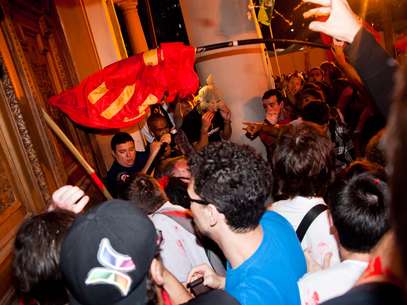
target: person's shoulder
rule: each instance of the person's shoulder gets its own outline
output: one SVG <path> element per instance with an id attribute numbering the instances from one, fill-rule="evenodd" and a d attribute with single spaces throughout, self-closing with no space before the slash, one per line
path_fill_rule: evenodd
<path id="1" fill-rule="evenodd" d="M 301 300 L 301 304 L 314 304 L 315 300 L 322 302 L 326 300 L 337 296 L 347 291 L 346 289 L 342 289 L 342 285 L 338 285 L 338 281 L 340 282 L 341 280 L 336 273 L 331 267 L 327 269 L 305 274 L 298 282 L 298 287 L 300 292 Z"/>
<path id="2" fill-rule="evenodd" d="M 334 267 L 341 264 L 337 264 L 333 267 L 313 272 L 307 273 L 298 281 L 298 284 L 301 290 L 301 287 L 317 287 L 322 284 L 322 285 L 326 285 L 326 284 L 337 280 L 336 276 L 338 275 L 338 269 Z"/>
<path id="3" fill-rule="evenodd" d="M 184 117 L 183 122 L 185 123 L 196 120 L 201 118 L 201 114 L 198 110 L 196 106 L 193 110 L 192 110 Z"/>
<path id="4" fill-rule="evenodd" d="M 177 231 L 179 226 L 177 222 L 164 214 L 157 212 L 159 213 L 154 213 L 150 215 L 150 218 L 157 229 L 159 229 L 167 231 L 171 231 L 173 233 L 172 231 Z"/>
<path id="5" fill-rule="evenodd" d="M 319 235 L 322 233 L 326 233 L 327 235 L 331 235 L 330 230 L 329 230 L 331 226 L 329 221 L 328 210 L 325 210 L 318 215 L 311 224 L 308 231 L 311 232 L 316 233 Z"/>
<path id="6" fill-rule="evenodd" d="M 114 160 L 108 171 L 108 173 L 111 172 L 116 171 L 120 166 L 116 160 Z"/>
<path id="7" fill-rule="evenodd" d="M 116 161 L 114 161 L 108 171 L 107 174 L 106 178 L 109 180 L 113 180 L 116 181 L 117 175 L 119 172 L 123 171 L 123 167 Z"/>
<path id="8" fill-rule="evenodd" d="M 290 265 L 300 277 L 305 273 L 306 269 L 305 259 L 301 247 L 300 243 L 292 225 L 288 220 L 279 214 L 273 211 L 267 211 L 264 215 L 260 222 L 265 233 L 265 248 L 268 252 L 273 250 L 274 254 L 273 259 L 277 261 L 281 264 L 282 262 L 287 263 L 287 256 L 290 257 Z"/>
<path id="9" fill-rule="evenodd" d="M 293 209 L 294 208 L 291 199 L 286 199 L 282 200 L 279 200 L 275 202 L 273 202 L 271 206 L 271 210 L 278 212 L 283 211 L 283 212 L 288 209 L 289 210 Z"/>
<path id="10" fill-rule="evenodd" d="M 176 236 L 175 235 L 179 236 L 180 235 L 185 236 L 190 236 L 194 237 L 195 235 L 189 231 L 193 230 L 192 220 L 185 215 L 184 214 L 186 210 L 176 209 L 174 206 L 174 209 L 166 209 L 160 210 L 150 215 L 150 218 L 154 224 L 157 229 L 161 230 L 167 234 Z M 176 214 L 172 213 L 175 212 Z"/>
<path id="11" fill-rule="evenodd" d="M 350 261 L 348 260 L 343 262 L 336 264 L 326 269 L 321 270 L 314 272 L 305 274 L 298 283 L 300 289 L 309 288 L 316 288 L 317 291 L 319 289 L 317 288 L 326 289 L 327 294 L 331 294 L 335 292 L 334 287 L 339 291 L 344 292 L 354 285 L 354 284 L 366 268 L 368 263 L 360 261 Z"/>
<path id="12" fill-rule="evenodd" d="M 406 299 L 403 290 L 398 286 L 390 283 L 382 282 L 373 282 L 361 285 L 360 285 L 353 288 L 346 293 L 341 296 L 334 298 L 323 303 L 320 305 L 363 305 L 367 304 L 372 305 L 385 305 L 390 304 L 394 305 L 405 304 Z"/>
<path id="13" fill-rule="evenodd" d="M 271 225 L 277 227 L 283 227 L 292 228 L 292 227 L 288 220 L 280 214 L 277 212 L 273 210 L 266 210 L 266 211 L 263 215 L 260 222 L 263 225 Z"/>
<path id="14" fill-rule="evenodd" d="M 242 281 L 240 285 L 236 286 L 232 295 L 234 295 L 241 305 L 264 305 L 268 304 L 279 305 L 285 304 L 284 299 L 279 290 L 273 282 L 266 278 L 260 277 L 253 275 L 248 275 L 244 281 Z"/>

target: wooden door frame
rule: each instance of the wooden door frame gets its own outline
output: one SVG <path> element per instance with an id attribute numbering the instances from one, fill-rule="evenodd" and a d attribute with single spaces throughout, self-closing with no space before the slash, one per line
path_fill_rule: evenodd
<path id="1" fill-rule="evenodd" d="M 49 129 L 42 117 L 40 107 L 41 103 L 47 106 L 37 85 L 33 72 L 29 63 L 26 58 L 9 13 L 9 5 L 6 1 L 0 0 L 0 7 L 3 11 L 4 18 L 0 23 L 0 27 L 8 48 L 8 52 L 12 62 L 9 64 L 14 66 L 23 91 L 26 98 L 19 100 L 23 105 L 31 110 L 30 116 L 32 116 L 31 125 L 35 128 L 31 132 L 38 134 L 38 138 L 46 159 L 49 163 L 47 169 L 52 175 L 53 184 L 47 179 L 50 192 L 67 182 L 66 170 L 58 160 L 55 145 L 51 139 L 55 140 L 54 136 Z M 58 74 L 57 90 L 64 90 L 69 88 L 78 82 L 73 65 L 72 61 L 66 51 L 67 47 L 63 48 L 62 57 L 57 56 L 57 42 L 50 32 L 46 18 L 41 17 L 39 23 L 41 35 L 45 39 L 52 39 L 53 42 L 48 51 L 53 56 L 49 67 L 53 73 Z M 77 126 L 65 116 L 64 118 L 67 127 L 70 131 L 74 138 L 70 140 L 77 144 L 79 150 L 83 152 L 84 156 L 95 168 L 102 176 L 106 174 L 106 169 L 101 152 L 94 135 L 87 130 Z M 57 114 L 59 110 L 47 107 L 47 112 Z M 49 191 L 44 189 L 43 194 L 44 198 L 49 197 Z M 66 41 L 60 42 L 66 47 Z M 50 6 L 49 9 L 56 9 Z M 56 26 L 60 27 L 59 22 Z"/>
<path id="2" fill-rule="evenodd" d="M 34 149 L 20 109 L 20 105 L 17 98 L 12 84 L 3 61 L 0 56 L 0 137 L 1 149 L 4 154 L 4 158 L 8 168 L 7 178 L 10 178 L 14 195 L 16 200 L 11 207 L 5 207 L 5 209 L 0 215 L 0 277 L 3 284 L 10 284 L 12 252 L 15 234 L 24 218 L 29 216 L 33 213 L 40 213 L 44 208 L 44 203 L 43 192 L 41 185 L 46 187 L 46 183 L 36 153 Z M 6 293 L 0 300 L 0 304 L 11 304 L 15 294 L 14 286 L 9 286 Z"/>

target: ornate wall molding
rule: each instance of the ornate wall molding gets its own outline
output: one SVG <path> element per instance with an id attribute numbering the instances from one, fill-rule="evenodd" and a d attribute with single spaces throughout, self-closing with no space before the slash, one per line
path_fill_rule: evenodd
<path id="1" fill-rule="evenodd" d="M 18 25 L 13 23 L 11 8 L 12 3 L 1 1 L 1 7 L 5 15 L 3 22 L 3 32 L 10 49 L 12 50 L 12 56 L 17 68 L 17 73 L 19 73 L 21 82 L 25 93 L 25 100 L 19 101 L 23 105 L 24 109 L 29 108 L 35 121 L 33 129 L 37 134 L 41 144 L 40 152 L 45 155 L 43 163 L 48 162 L 50 173 L 57 184 L 62 185 L 66 180 L 64 168 L 58 158 L 58 153 L 55 148 L 55 141 L 49 137 L 46 125 L 42 118 L 40 111 L 39 106 L 49 110 L 48 105 L 44 99 L 41 84 L 41 79 L 36 79 L 34 73 L 36 68 L 29 64 L 29 59 L 25 54 L 30 52 L 27 50 L 28 44 L 24 32 Z M 41 11 L 33 13 L 38 17 L 37 21 L 41 16 Z M 44 28 L 44 24 L 38 24 L 45 32 L 50 28 Z M 26 113 L 20 112 L 20 115 L 26 115 Z M 18 6 L 22 3 L 14 3 Z M 45 158 L 48 161 L 44 162 Z"/>
<path id="2" fill-rule="evenodd" d="M 45 176 L 43 172 L 35 150 L 33 145 L 22 114 L 19 103 L 16 96 L 6 68 L 3 63 L 3 60 L 0 56 L 0 68 L 2 73 L 1 78 L 1 82 L 4 89 L 5 94 L 7 103 L 12 113 L 26 154 L 28 158 L 32 168 L 36 181 L 36 182 L 39 187 L 42 196 L 45 202 L 46 202 L 50 199 L 50 195 L 46 181 Z"/>

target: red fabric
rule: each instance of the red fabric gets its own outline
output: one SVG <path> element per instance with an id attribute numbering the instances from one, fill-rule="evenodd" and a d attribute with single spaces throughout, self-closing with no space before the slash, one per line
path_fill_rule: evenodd
<path id="1" fill-rule="evenodd" d="M 161 188 L 164 189 L 167 187 L 169 181 L 169 177 L 168 176 L 165 176 L 161 177 L 161 178 L 157 180 Z"/>
<path id="2" fill-rule="evenodd" d="M 177 217 L 184 218 L 192 218 L 192 214 L 190 210 L 176 211 L 178 210 L 164 210 L 160 212 L 160 213 L 165 215 Z"/>
<path id="3" fill-rule="evenodd" d="M 383 264 L 380 256 L 377 256 L 369 262 L 369 264 L 361 278 L 361 280 L 366 280 L 372 277 L 380 276 L 384 277 L 387 281 L 391 282 L 396 285 L 400 285 L 401 283 L 400 279 L 398 279 L 396 275 L 388 268 L 383 266 Z"/>
<path id="4" fill-rule="evenodd" d="M 65 113 L 75 122 L 84 126 L 101 129 L 122 128 L 131 126 L 143 119 L 143 115 L 139 117 L 140 113 L 139 107 L 151 93 L 160 101 L 166 92 L 169 94 L 167 101 L 172 101 L 178 93 L 181 98 L 195 93 L 199 85 L 199 79 L 194 70 L 195 51 L 192 47 L 186 46 L 181 43 L 165 43 L 157 50 L 158 58 L 158 65 L 153 66 L 145 65 L 142 53 L 112 64 L 88 77 L 77 86 L 49 99 L 50 104 L 57 107 Z M 110 119 L 105 118 L 100 114 L 109 107 L 121 93 L 125 87 L 135 84 L 135 91 L 127 104 L 116 114 Z M 89 102 L 88 95 L 104 82 L 108 91 L 94 104 Z"/>
<path id="5" fill-rule="evenodd" d="M 161 294 L 164 305 L 172 305 L 172 303 L 170 297 L 167 292 L 166 290 L 162 289 Z"/>
<path id="6" fill-rule="evenodd" d="M 395 47 L 398 51 L 399 53 L 403 53 L 407 51 L 407 36 L 402 36 L 402 37 L 398 39 L 395 43 Z"/>

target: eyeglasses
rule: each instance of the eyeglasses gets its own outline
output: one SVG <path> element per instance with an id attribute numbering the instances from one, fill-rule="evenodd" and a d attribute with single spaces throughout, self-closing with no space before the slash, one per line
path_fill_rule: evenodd
<path id="1" fill-rule="evenodd" d="M 211 204 L 210 203 L 210 202 L 206 200 L 202 199 L 195 199 L 191 198 L 188 194 L 188 196 L 190 203 L 194 203 L 193 202 L 198 204 L 205 205 Z"/>

